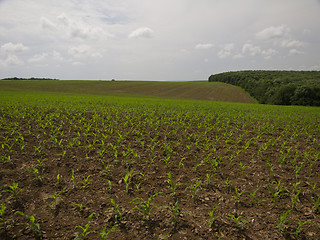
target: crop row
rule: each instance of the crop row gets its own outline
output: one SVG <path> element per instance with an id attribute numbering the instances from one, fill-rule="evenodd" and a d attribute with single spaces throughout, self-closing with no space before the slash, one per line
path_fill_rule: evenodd
<path id="1" fill-rule="evenodd" d="M 42 96 L 42 98 L 6 98 L 0 105 L 0 122 L 1 202 L 2 206 L 0 214 L 2 234 L 12 237 L 31 236 L 53 238 L 99 238 L 115 237 L 124 240 L 129 233 L 142 239 L 187 236 L 210 238 L 230 236 L 253 237 L 259 229 L 260 238 L 292 237 L 316 239 L 319 235 L 320 192 L 319 179 L 320 161 L 319 157 L 320 149 L 320 113 L 317 108 L 286 108 L 282 107 L 189 101 L 178 101 L 147 99 L 115 99 L 111 98 Z"/>

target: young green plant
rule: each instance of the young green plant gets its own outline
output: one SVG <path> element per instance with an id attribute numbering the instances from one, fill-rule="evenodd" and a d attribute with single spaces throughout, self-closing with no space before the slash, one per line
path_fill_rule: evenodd
<path id="1" fill-rule="evenodd" d="M 76 226 L 75 228 L 77 229 L 78 228 L 83 231 L 81 232 L 82 231 L 78 232 L 78 233 L 75 238 L 75 239 L 79 239 L 81 235 L 82 239 L 85 239 L 89 234 L 94 233 L 95 233 L 95 231 L 91 231 L 89 230 L 91 223 L 93 217 L 95 213 L 91 213 L 93 214 L 90 214 L 88 218 L 88 222 L 84 227 L 80 226 Z"/>
<path id="2" fill-rule="evenodd" d="M 201 186 L 200 188 L 202 181 L 200 179 L 196 179 L 196 180 L 195 184 L 192 184 L 185 189 L 186 192 L 189 189 L 191 189 L 192 193 L 191 197 L 194 199 L 196 195 L 199 190 L 202 190 Z"/>
<path id="3" fill-rule="evenodd" d="M 28 222 L 24 223 L 20 223 L 20 225 L 25 225 L 29 227 L 35 236 L 39 238 L 40 237 L 41 239 L 42 235 L 41 229 L 39 223 L 37 223 L 35 222 L 35 218 L 36 217 L 27 215 L 21 211 L 17 211 L 16 213 L 22 216 L 28 220 Z"/>
<path id="4" fill-rule="evenodd" d="M 158 207 L 155 205 L 156 206 L 151 206 L 151 203 L 157 195 L 162 194 L 162 192 L 157 192 L 149 197 L 148 200 L 144 200 L 143 198 L 135 198 L 129 203 L 134 203 L 132 204 L 136 205 L 133 209 L 133 210 L 137 210 L 141 212 L 143 215 L 143 219 L 146 220 L 150 220 L 151 216 L 151 212 L 153 208 Z"/>

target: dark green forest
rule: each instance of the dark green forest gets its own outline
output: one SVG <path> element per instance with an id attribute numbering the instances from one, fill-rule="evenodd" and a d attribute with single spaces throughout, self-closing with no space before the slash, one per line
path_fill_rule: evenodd
<path id="1" fill-rule="evenodd" d="M 260 103 L 264 104 L 287 105 L 318 106 L 320 106 L 320 71 L 275 71 L 258 70 L 254 71 L 242 71 L 228 72 L 211 75 L 208 80 L 210 82 L 222 82 L 241 87 L 246 91 Z"/>

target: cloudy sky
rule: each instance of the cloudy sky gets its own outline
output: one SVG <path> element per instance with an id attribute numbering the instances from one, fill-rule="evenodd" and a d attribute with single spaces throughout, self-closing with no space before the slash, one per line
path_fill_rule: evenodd
<path id="1" fill-rule="evenodd" d="M 0 0 L 0 78 L 11 77 L 46 77 L 64 79 L 113 79 L 152 80 L 206 80 L 210 74 L 227 71 L 261 69 L 320 70 L 320 0 L 145 0 Z"/>

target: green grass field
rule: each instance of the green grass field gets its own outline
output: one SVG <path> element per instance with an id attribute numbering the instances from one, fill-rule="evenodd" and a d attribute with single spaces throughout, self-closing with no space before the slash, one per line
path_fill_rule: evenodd
<path id="1" fill-rule="evenodd" d="M 256 103 L 256 101 L 240 88 L 230 85 L 222 83 L 208 83 L 207 81 L 199 82 L 163 82 L 141 81 L 0 81 L 0 91 L 8 91 L 6 90 L 18 91 L 43 92 L 45 93 L 54 92 L 74 94 L 84 94 L 110 96 L 126 96 L 159 97 L 173 98 L 194 99 L 203 100 L 224 101 L 250 103 Z"/>
<path id="2" fill-rule="evenodd" d="M 87 82 L 74 81 L 30 82 L 4 82 L 0 83 L 0 239 L 9 239 L 219 239 L 320 239 L 320 108 L 310 107 L 276 106 L 233 102 L 229 97 L 226 102 L 209 100 L 208 96 L 215 97 L 222 88 L 228 89 L 225 97 L 235 95 L 240 89 L 218 84 L 203 83 Z M 196 99 L 207 95 L 203 100 Z"/>

